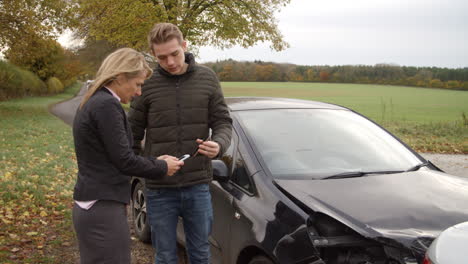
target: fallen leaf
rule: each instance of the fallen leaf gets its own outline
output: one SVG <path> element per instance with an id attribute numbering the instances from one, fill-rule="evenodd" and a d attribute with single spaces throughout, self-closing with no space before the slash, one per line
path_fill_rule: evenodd
<path id="1" fill-rule="evenodd" d="M 63 241 L 62 246 L 71 246 L 71 243 L 69 242 L 64 242 Z"/>
<path id="2" fill-rule="evenodd" d="M 11 172 L 6 172 L 3 177 L 4 177 L 5 180 L 10 180 L 12 175 Z"/>

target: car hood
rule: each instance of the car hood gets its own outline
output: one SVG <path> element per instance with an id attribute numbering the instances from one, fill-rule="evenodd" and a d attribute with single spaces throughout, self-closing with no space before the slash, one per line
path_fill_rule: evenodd
<path id="1" fill-rule="evenodd" d="M 468 221 L 468 179 L 449 175 L 441 172 L 423 169 L 419 171 L 395 174 L 373 175 L 355 178 L 320 180 L 274 180 L 281 189 L 289 194 L 314 211 L 326 214 L 338 220 L 367 238 L 386 238 L 395 239 L 408 247 L 414 244 L 415 238 L 424 237 L 432 238 L 448 227 L 461 222 Z"/>

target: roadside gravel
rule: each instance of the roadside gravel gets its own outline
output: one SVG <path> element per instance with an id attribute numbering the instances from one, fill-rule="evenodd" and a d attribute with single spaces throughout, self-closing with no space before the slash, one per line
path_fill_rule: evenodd
<path id="1" fill-rule="evenodd" d="M 458 154 L 442 154 L 424 153 L 420 153 L 423 157 L 431 161 L 435 165 L 446 172 L 446 173 L 458 176 L 468 177 L 468 155 Z"/>

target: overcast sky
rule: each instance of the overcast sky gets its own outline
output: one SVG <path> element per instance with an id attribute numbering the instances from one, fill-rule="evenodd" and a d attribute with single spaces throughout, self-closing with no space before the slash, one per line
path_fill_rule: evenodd
<path id="1" fill-rule="evenodd" d="M 291 63 L 305 65 L 334 65 L 391 63 L 408 66 L 430 66 L 456 68 L 468 66 L 468 0 L 323 0 L 319 1 L 305 0 L 291 0 L 290 4 L 282 9 L 277 15 L 279 28 L 291 48 L 281 52 L 271 51 L 268 44 L 260 44 L 248 49 L 237 47 L 223 51 L 210 47 L 201 47 L 199 61 L 203 62 L 229 59 L 253 61 L 258 60 Z"/>
<path id="2" fill-rule="evenodd" d="M 430 66 L 456 68 L 468 67 L 468 0 L 322 0 L 318 1 L 308 0 L 291 0 L 290 4 L 280 10 L 276 16 L 279 28 L 291 47 L 281 52 L 271 51 L 268 43 L 261 43 L 248 49 L 239 47 L 223 50 L 207 47 L 200 48 L 198 62 L 204 62 L 229 59 L 248 61 L 257 60 L 292 63 L 302 65 L 344 65 L 357 64 L 374 65 L 380 63 L 390 63 L 406 66 Z M 58 40 L 65 44 L 67 38 L 62 37 Z"/>

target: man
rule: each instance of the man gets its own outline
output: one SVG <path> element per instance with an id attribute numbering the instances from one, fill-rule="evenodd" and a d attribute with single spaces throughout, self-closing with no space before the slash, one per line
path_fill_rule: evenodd
<path id="1" fill-rule="evenodd" d="M 144 154 L 150 156 L 171 155 L 179 157 L 189 153 L 191 157 L 185 160 L 185 164 L 173 177 L 165 177 L 159 180 L 146 180 L 147 209 L 152 232 L 152 243 L 156 251 L 155 264 L 177 264 L 176 229 L 178 218 L 182 216 L 189 259 L 191 264 L 209 264 L 210 255 L 208 238 L 210 233 L 213 215 L 208 183 L 212 180 L 211 159 L 221 156 L 230 144 L 232 122 L 221 89 L 220 84 L 214 72 L 208 68 L 195 63 L 193 55 L 186 52 L 187 44 L 177 26 L 169 23 L 155 24 L 148 37 L 151 51 L 159 63 L 151 78 L 144 83 L 142 90 L 142 95 L 132 103 L 129 118 L 132 127 L 137 153 L 146 130 Z"/>

